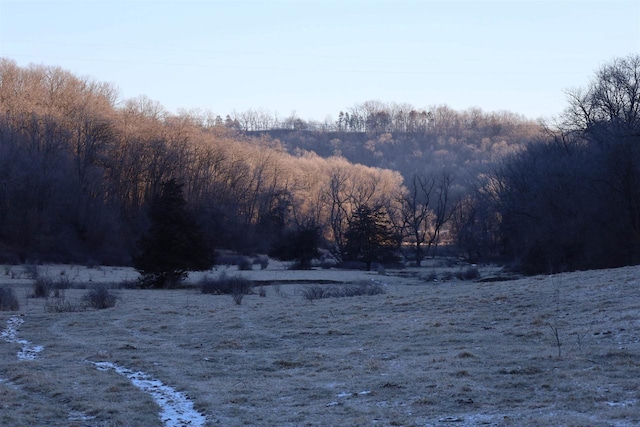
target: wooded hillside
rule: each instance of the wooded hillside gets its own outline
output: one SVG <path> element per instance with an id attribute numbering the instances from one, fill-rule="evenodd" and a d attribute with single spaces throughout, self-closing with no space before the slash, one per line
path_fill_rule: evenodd
<path id="1" fill-rule="evenodd" d="M 338 113 L 336 121 L 306 122 L 294 116 L 282 120 L 261 110 L 218 116 L 187 111 L 170 115 L 160 104 L 144 96 L 120 101 L 115 86 L 74 75 L 58 67 L 38 66 L 20 67 L 10 60 L 0 61 L 0 262 L 43 261 L 130 264 L 140 238 L 149 227 L 148 203 L 166 182 L 173 179 L 182 186 L 186 202 L 211 247 L 250 253 L 266 253 L 291 231 L 318 228 L 324 245 L 338 260 L 345 260 L 346 238 L 359 212 L 369 212 L 389 226 L 405 256 L 419 263 L 441 242 L 454 243 L 458 254 L 473 260 L 499 256 L 532 272 L 640 262 L 640 220 L 639 93 L 640 58 L 632 56 L 604 66 L 586 89 L 570 93 L 568 111 L 553 125 L 545 126 L 509 112 L 455 111 L 443 105 L 422 110 L 406 104 L 386 104 L 370 101 Z"/>

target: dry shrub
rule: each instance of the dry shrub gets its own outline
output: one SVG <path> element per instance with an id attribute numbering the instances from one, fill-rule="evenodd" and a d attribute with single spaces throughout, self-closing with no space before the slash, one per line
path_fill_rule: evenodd
<path id="1" fill-rule="evenodd" d="M 11 288 L 0 288 L 0 311 L 15 311 L 19 310 L 19 302 L 16 296 L 15 291 Z"/>
<path id="2" fill-rule="evenodd" d="M 311 301 L 318 299 L 327 298 L 326 293 L 328 288 L 318 285 L 311 285 L 313 286 L 308 286 L 303 289 L 302 292 L 303 297 L 308 300 Z"/>
<path id="3" fill-rule="evenodd" d="M 243 300 L 244 294 L 240 292 L 235 292 L 231 294 L 234 302 L 235 302 L 236 305 L 241 305 Z"/>
<path id="4" fill-rule="evenodd" d="M 475 266 L 470 266 L 467 268 L 458 272 L 456 275 L 457 278 L 461 280 L 471 280 L 478 279 L 480 276 L 477 266 L 473 265 Z"/>
<path id="5" fill-rule="evenodd" d="M 64 276 L 55 281 L 51 279 L 42 277 L 35 279 L 32 288 L 32 293 L 28 296 L 31 298 L 48 298 L 51 296 L 59 297 L 62 290 L 70 288 L 70 281 L 68 277 Z"/>
<path id="6" fill-rule="evenodd" d="M 107 287 L 103 285 L 99 285 L 94 287 L 85 294 L 82 299 L 88 306 L 97 309 L 103 309 L 110 308 L 115 306 L 118 299 L 120 299 L 118 294 L 114 292 Z"/>
<path id="7" fill-rule="evenodd" d="M 227 276 L 224 272 L 216 279 L 206 277 L 201 280 L 199 284 L 202 293 L 207 294 L 232 294 L 230 295 L 239 294 L 245 295 L 251 293 L 253 288 L 253 282 L 240 276 Z"/>
<path id="8" fill-rule="evenodd" d="M 54 287 L 52 279 L 44 278 L 36 278 L 32 286 L 32 292 L 28 297 L 35 298 L 48 298 L 51 294 Z"/>
<path id="9" fill-rule="evenodd" d="M 366 295 L 369 296 L 381 294 L 385 294 L 386 292 L 384 285 L 373 281 L 363 282 L 353 284 L 347 284 L 340 286 L 335 286 L 325 287 L 318 285 L 309 286 L 302 290 L 302 294 L 304 298 L 310 301 L 317 299 L 330 298 L 350 297 Z"/>

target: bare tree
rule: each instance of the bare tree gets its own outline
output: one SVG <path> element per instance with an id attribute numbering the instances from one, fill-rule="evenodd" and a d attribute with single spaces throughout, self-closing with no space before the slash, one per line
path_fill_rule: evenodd
<path id="1" fill-rule="evenodd" d="M 416 264 L 420 266 L 423 259 L 428 255 L 432 248 L 437 247 L 444 226 L 450 221 L 459 204 L 451 200 L 451 188 L 453 181 L 451 174 L 445 172 L 437 176 L 430 176 L 420 173 L 414 174 L 408 190 L 400 199 L 402 208 L 400 213 L 401 225 L 405 235 L 413 245 Z"/>

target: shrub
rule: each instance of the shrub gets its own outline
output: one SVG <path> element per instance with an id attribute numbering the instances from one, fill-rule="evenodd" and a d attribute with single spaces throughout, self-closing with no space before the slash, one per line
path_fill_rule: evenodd
<path id="1" fill-rule="evenodd" d="M 40 277 L 35 280 L 32 287 L 32 292 L 28 297 L 35 298 L 48 298 L 51 296 L 58 297 L 62 296 L 60 290 L 69 289 L 71 285 L 69 278 L 65 276 L 61 276 L 57 281 L 48 278 Z"/>
<path id="2" fill-rule="evenodd" d="M 249 257 L 241 257 L 238 263 L 238 270 L 245 271 L 249 271 L 253 269 L 253 265 Z"/>
<path id="3" fill-rule="evenodd" d="M 254 261 L 254 264 L 259 264 L 261 268 L 261 270 L 265 270 L 268 266 L 269 264 L 269 260 L 268 256 L 263 255 L 259 255 Z"/>
<path id="4" fill-rule="evenodd" d="M 311 285 L 313 286 L 308 286 L 303 289 L 302 292 L 303 297 L 308 300 L 311 301 L 318 299 L 326 298 L 326 294 L 327 288 L 319 285 Z"/>
<path id="5" fill-rule="evenodd" d="M 32 298 L 48 298 L 51 294 L 54 288 L 53 281 L 47 278 L 38 278 L 34 280 L 32 288 L 32 292 L 29 296 Z"/>
<path id="6" fill-rule="evenodd" d="M 230 295 L 232 295 L 233 301 L 234 301 L 236 305 L 241 305 L 244 294 L 241 292 L 234 292 Z"/>
<path id="7" fill-rule="evenodd" d="M 99 285 L 91 289 L 83 296 L 82 300 L 87 303 L 88 306 L 97 309 L 103 309 L 110 308 L 115 306 L 118 299 L 120 299 L 118 295 L 105 286 L 103 285 Z"/>
<path id="8" fill-rule="evenodd" d="M 475 265 L 467 268 L 457 273 L 456 277 L 461 280 L 473 280 L 479 278 L 480 276 L 478 269 Z"/>
<path id="9" fill-rule="evenodd" d="M 15 311 L 19 310 L 19 302 L 16 296 L 15 291 L 11 288 L 0 288 L 0 311 Z"/>
<path id="10" fill-rule="evenodd" d="M 26 274 L 28 278 L 35 280 L 39 278 L 39 270 L 36 264 L 29 264 L 24 267 L 25 274 Z"/>
<path id="11" fill-rule="evenodd" d="M 349 297 L 366 295 L 369 296 L 381 294 L 385 294 L 386 290 L 383 284 L 372 281 L 370 282 L 362 282 L 354 284 L 347 284 L 340 286 L 335 286 L 325 287 L 318 285 L 307 286 L 302 292 L 303 297 L 311 302 L 316 299 L 331 298 Z"/>
<path id="12" fill-rule="evenodd" d="M 260 297 L 266 297 L 266 289 L 264 287 L 260 287 L 258 292 Z"/>
<path id="13" fill-rule="evenodd" d="M 422 277 L 423 279 L 424 280 L 428 282 L 436 282 L 438 279 L 437 273 L 433 270 L 431 271 Z"/>
<path id="14" fill-rule="evenodd" d="M 217 279 L 213 279 L 206 277 L 201 280 L 199 284 L 202 293 L 207 294 L 249 294 L 252 292 L 253 282 L 240 276 L 228 276 L 223 272 Z"/>

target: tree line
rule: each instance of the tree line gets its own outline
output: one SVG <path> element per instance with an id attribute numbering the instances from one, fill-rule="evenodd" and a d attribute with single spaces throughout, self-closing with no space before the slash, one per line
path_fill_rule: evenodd
<path id="1" fill-rule="evenodd" d="M 291 245 L 315 240 L 339 261 L 388 262 L 401 253 L 418 264 L 443 243 L 455 246 L 457 253 L 471 260 L 499 258 L 529 272 L 619 265 L 638 262 L 640 235 L 640 176 L 638 152 L 638 56 L 617 59 L 600 70 L 587 88 L 570 92 L 568 110 L 553 123 L 537 123 L 507 112 L 487 113 L 475 109 L 459 112 L 443 106 L 419 110 L 407 104 L 386 104 L 370 101 L 338 114 L 338 120 L 310 125 L 294 115 L 281 120 L 263 111 L 221 116 L 189 110 L 170 115 L 160 104 L 143 96 L 119 102 L 116 87 L 72 74 L 60 68 L 35 65 L 21 67 L 4 58 L 0 62 L 0 260 L 6 262 L 45 261 L 132 264 L 153 223 L 153 202 L 170 181 L 176 183 L 207 247 L 250 253 L 278 252 Z M 371 247 L 366 235 L 377 235 L 380 248 Z M 302 247 L 299 252 L 319 256 L 316 248 Z"/>

